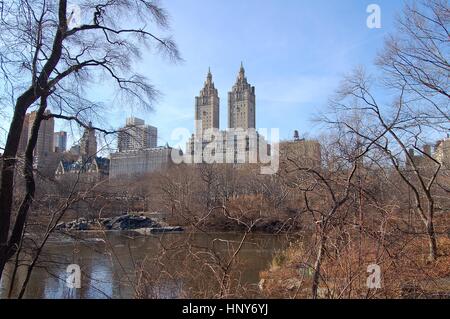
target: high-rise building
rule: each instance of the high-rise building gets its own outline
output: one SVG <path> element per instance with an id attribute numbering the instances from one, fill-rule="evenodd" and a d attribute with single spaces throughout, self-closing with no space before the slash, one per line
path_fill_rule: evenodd
<path id="1" fill-rule="evenodd" d="M 34 151 L 34 155 L 38 160 L 44 158 L 48 157 L 53 152 L 54 148 L 54 118 L 49 118 L 51 119 L 41 121 L 39 129 L 37 143 Z M 31 112 L 28 118 L 29 122 L 28 127 L 29 127 L 28 134 L 28 139 L 31 137 L 33 124 L 37 115 L 37 111 Z M 46 111 L 46 115 L 50 112 Z"/>
<path id="2" fill-rule="evenodd" d="M 220 100 L 218 95 L 218 91 L 215 87 L 212 77 L 211 71 L 209 69 L 207 76 L 203 89 L 200 92 L 199 96 L 195 98 L 195 108 L 196 130 L 196 135 L 202 134 L 205 130 L 213 128 L 219 129 L 219 108 Z M 201 131 L 198 123 L 198 121 L 201 121 Z"/>
<path id="3" fill-rule="evenodd" d="M 97 153 L 97 143 L 96 139 L 95 130 L 92 126 L 92 123 L 90 122 L 88 127 L 86 128 L 85 129 L 82 137 L 80 141 L 80 155 L 84 158 L 88 159 L 89 158 L 95 158 Z"/>
<path id="4" fill-rule="evenodd" d="M 241 62 L 240 70 L 235 84 L 232 88 L 231 92 L 228 93 L 228 128 L 241 129 L 246 130 L 250 128 L 256 128 L 256 111 L 255 87 L 249 84 L 245 75 L 245 70 Z"/>
<path id="5" fill-rule="evenodd" d="M 45 157 L 49 155 L 47 154 L 53 153 L 54 147 L 54 120 L 55 119 L 51 118 L 46 120 L 41 121 L 39 129 L 37 141 L 36 146 L 34 150 L 34 157 Z M 18 149 L 19 154 L 25 153 L 27 144 L 32 133 L 32 127 L 36 117 L 37 113 L 36 111 L 26 114 L 24 121 Z M 50 112 L 46 111 L 46 115 Z"/>
<path id="6" fill-rule="evenodd" d="M 127 118 L 125 127 L 121 129 L 118 135 L 118 146 L 119 152 L 124 152 L 133 150 L 137 150 L 157 147 L 157 128 L 149 125 L 145 125 L 145 121 L 141 119 L 134 117 L 130 117 L 132 118 Z"/>
<path id="7" fill-rule="evenodd" d="M 39 170 L 41 174 L 48 175 L 52 174 L 57 164 L 57 157 L 54 152 L 54 119 L 52 118 L 41 121 L 36 143 L 33 154 L 33 165 L 35 169 Z M 18 152 L 19 156 L 25 153 L 27 145 L 32 133 L 32 130 L 37 114 L 36 110 L 25 115 L 23 126 L 19 143 Z M 49 115 L 49 110 L 44 113 Z"/>
<path id="8" fill-rule="evenodd" d="M 66 151 L 67 147 L 67 132 L 63 131 L 59 131 L 61 132 L 55 132 L 54 135 L 54 151 L 57 152 L 61 153 Z"/>

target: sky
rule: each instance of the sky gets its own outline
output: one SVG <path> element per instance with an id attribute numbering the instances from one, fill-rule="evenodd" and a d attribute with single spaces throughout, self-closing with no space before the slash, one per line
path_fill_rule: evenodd
<path id="1" fill-rule="evenodd" d="M 182 64 L 171 65 L 167 60 L 151 54 L 144 58 L 142 69 L 156 87 L 162 92 L 163 96 L 155 106 L 154 112 L 130 114 L 142 117 L 150 124 L 159 127 L 159 144 L 177 142 L 170 139 L 172 130 L 177 127 L 185 127 L 192 130 L 194 123 L 194 97 L 198 95 L 210 66 L 220 99 L 220 127 L 227 128 L 227 95 L 235 81 L 242 60 L 248 81 L 256 88 L 256 128 L 280 128 L 281 138 L 291 138 L 295 129 L 302 135 L 313 136 L 318 134 L 319 126 L 311 119 L 326 107 L 328 98 L 332 95 L 342 77 L 358 65 L 370 67 L 383 44 L 385 36 L 393 29 L 395 15 L 402 9 L 403 1 L 324 0 L 172 0 L 161 2 L 170 14 L 173 36 L 178 45 L 184 60 Z M 368 29 L 366 22 L 369 15 L 366 11 L 368 4 L 377 3 L 381 9 L 381 29 Z M 123 122 L 120 106 L 116 119 Z"/>
<path id="2" fill-rule="evenodd" d="M 397 0 L 216 0 L 162 0 L 161 4 L 170 14 L 171 32 L 180 50 L 183 62 L 174 64 L 150 50 L 144 52 L 142 60 L 136 67 L 163 94 L 155 104 L 153 111 L 143 111 L 130 105 L 120 105 L 109 99 L 108 89 L 100 86 L 90 93 L 91 98 L 102 101 L 108 107 L 105 116 L 111 127 L 117 128 L 124 125 L 126 116 L 136 116 L 158 128 L 158 143 L 175 145 L 181 141 L 171 140 L 171 133 L 176 128 L 183 127 L 192 131 L 194 124 L 194 100 L 203 86 L 209 66 L 220 98 L 220 127 L 227 128 L 227 94 L 235 82 L 241 61 L 245 67 L 247 79 L 256 89 L 256 128 L 279 128 L 282 139 L 291 138 L 294 130 L 298 130 L 301 136 L 314 136 L 320 133 L 320 126 L 311 119 L 326 108 L 327 101 L 339 84 L 341 78 L 356 66 L 363 65 L 370 70 L 387 34 L 393 30 L 395 16 L 402 9 L 403 1 Z M 366 22 L 370 14 L 366 12 L 367 6 L 374 3 L 381 7 L 381 29 L 368 29 Z M 57 129 L 67 129 L 62 123 L 57 123 Z"/>

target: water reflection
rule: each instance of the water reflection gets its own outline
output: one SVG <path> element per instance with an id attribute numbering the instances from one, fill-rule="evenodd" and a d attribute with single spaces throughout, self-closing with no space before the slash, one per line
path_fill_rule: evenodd
<path id="1" fill-rule="evenodd" d="M 98 233 L 84 236 L 83 240 L 60 240 L 49 243 L 42 255 L 38 266 L 32 275 L 24 297 L 29 298 L 133 298 L 137 297 L 170 298 L 187 297 L 195 295 L 195 291 L 199 291 L 217 288 L 217 283 L 221 281 L 220 272 L 215 273 L 213 269 L 221 269 L 227 262 L 240 244 L 242 234 L 225 233 L 221 234 L 188 233 L 133 238 L 132 234 L 116 233 Z M 238 271 L 233 273 L 233 279 L 241 285 L 249 284 L 255 287 L 259 280 L 259 272 L 267 268 L 275 252 L 281 249 L 287 241 L 284 236 L 256 234 L 248 236 L 236 259 Z M 66 285 L 66 269 L 69 264 L 79 264 L 82 274 L 81 289 L 69 289 Z M 0 296 L 5 299 L 11 279 L 12 267 L 8 265 L 5 278 L 1 284 Z M 22 266 L 17 272 L 13 297 L 17 295 L 19 287 L 26 277 L 26 269 Z"/>

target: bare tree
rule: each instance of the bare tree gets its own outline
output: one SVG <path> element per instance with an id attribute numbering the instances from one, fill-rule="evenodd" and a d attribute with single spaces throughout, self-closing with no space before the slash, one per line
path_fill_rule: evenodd
<path id="1" fill-rule="evenodd" d="M 393 105 L 380 105 L 371 91 L 369 79 L 363 70 L 358 70 L 345 79 L 333 104 L 335 108 L 335 117 L 325 119 L 329 122 L 345 128 L 354 134 L 372 149 L 376 149 L 383 152 L 390 165 L 387 169 L 393 168 L 413 194 L 415 209 L 425 226 L 429 241 L 429 260 L 435 260 L 438 256 L 438 250 L 434 225 L 434 217 L 436 210 L 433 192 L 441 166 L 431 153 L 422 149 L 428 136 L 441 129 L 438 125 L 437 129 L 433 124 L 438 120 L 437 116 L 431 119 L 424 117 L 418 119 L 412 111 L 410 105 L 414 102 L 405 101 L 403 89 L 399 92 L 400 95 Z M 364 129 L 357 129 L 344 114 L 349 112 L 358 112 L 365 118 Z M 422 155 L 419 161 L 409 149 L 417 150 Z M 444 127 L 446 119 L 441 117 L 440 122 Z"/>
<path id="2" fill-rule="evenodd" d="M 323 170 L 306 165 L 297 159 L 287 158 L 292 165 L 287 169 L 286 174 L 298 173 L 297 178 L 289 181 L 289 184 L 300 192 L 303 200 L 304 211 L 310 215 L 315 228 L 315 232 L 317 244 L 315 249 L 316 255 L 312 266 L 310 266 L 313 271 L 313 275 L 311 287 L 311 295 L 314 300 L 318 298 L 319 285 L 322 278 L 322 265 L 330 238 L 330 232 L 345 219 L 345 207 L 348 206 L 351 199 L 351 195 L 355 190 L 354 183 L 355 177 L 355 173 L 358 169 L 359 159 L 367 153 L 368 147 L 356 150 L 347 155 L 341 153 L 340 161 L 340 165 Z M 341 142 L 339 133 L 338 135 L 337 142 Z"/>
<path id="3" fill-rule="evenodd" d="M 377 60 L 377 64 L 385 71 L 387 85 L 397 90 L 401 90 L 412 99 L 419 99 L 420 103 L 415 104 L 416 116 L 430 119 L 434 117 L 450 119 L 449 90 L 449 83 L 450 66 L 449 62 L 450 48 L 450 8 L 447 0 L 422 0 L 406 4 L 402 15 L 398 19 L 396 32 L 387 39 L 384 49 Z"/>
<path id="4" fill-rule="evenodd" d="M 179 59 L 177 48 L 171 39 L 158 36 L 148 25 L 154 25 L 162 30 L 168 28 L 168 14 L 154 1 L 133 1 L 113 0 L 105 2 L 90 0 L 78 1 L 83 17 L 82 24 L 72 25 L 73 11 L 69 12 L 67 0 L 51 1 L 44 0 L 36 1 L 21 0 L 2 3 L 0 18 L 0 40 L 1 44 L 0 59 L 1 64 L 0 75 L 7 89 L 1 99 L 15 102 L 4 150 L 3 163 L 1 174 L 0 197 L 0 279 L 6 262 L 13 256 L 18 246 L 24 226 L 33 198 L 32 172 L 25 166 L 25 175 L 27 179 L 27 191 L 17 212 L 13 206 L 14 182 L 19 142 L 26 112 L 41 100 L 38 112 L 48 109 L 52 110 L 51 116 L 85 125 L 95 113 L 97 104 L 85 98 L 85 90 L 91 88 L 99 81 L 111 80 L 116 86 L 117 97 L 126 97 L 130 103 L 150 108 L 158 93 L 145 77 L 133 72 L 133 63 L 140 58 L 143 47 L 155 47 L 160 52 L 169 56 L 174 61 Z M 31 138 L 27 147 L 27 153 L 34 151 Z M 38 130 L 43 115 L 32 126 Z"/>

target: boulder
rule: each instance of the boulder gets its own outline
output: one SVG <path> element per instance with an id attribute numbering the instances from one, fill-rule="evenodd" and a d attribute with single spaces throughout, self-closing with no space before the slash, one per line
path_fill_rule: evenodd
<path id="1" fill-rule="evenodd" d="M 149 218 L 144 216 L 127 215 L 123 215 L 118 217 L 113 218 L 108 221 L 104 221 L 103 225 L 104 225 L 106 229 L 111 230 L 131 230 L 143 228 L 149 228 L 160 227 L 160 225 L 155 221 Z"/>

